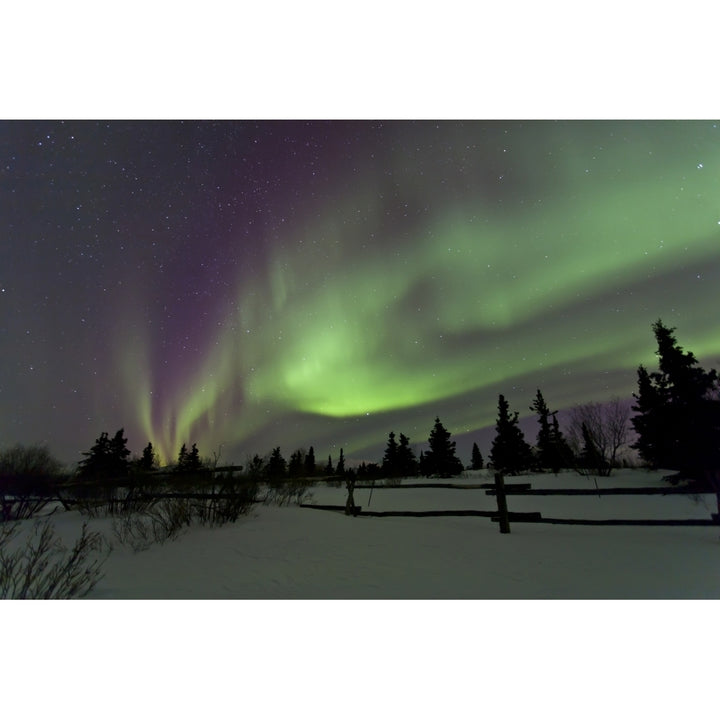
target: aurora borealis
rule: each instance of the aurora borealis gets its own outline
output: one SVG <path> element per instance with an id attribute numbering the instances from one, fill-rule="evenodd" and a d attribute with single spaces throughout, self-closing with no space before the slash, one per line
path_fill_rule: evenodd
<path id="1" fill-rule="evenodd" d="M 389 431 L 406 433 L 414 446 L 425 442 L 436 414 L 457 437 L 462 461 L 469 462 L 469 446 L 495 420 L 499 392 L 524 416 L 538 386 L 553 409 L 632 393 L 638 363 L 654 363 L 651 323 L 659 317 L 677 329 L 678 341 L 708 367 L 720 360 L 720 124 L 713 121 L 312 121 L 173 122 L 9 121 L 0 126 L 0 444 L 46 442 L 61 459 L 75 462 L 101 432 L 124 428 L 134 453 L 151 440 L 166 461 L 174 459 L 182 443 L 196 443 L 205 456 L 222 447 L 223 460 L 239 462 L 280 445 L 286 458 L 297 447 L 313 446 L 318 459 L 339 454 L 379 461 Z"/>

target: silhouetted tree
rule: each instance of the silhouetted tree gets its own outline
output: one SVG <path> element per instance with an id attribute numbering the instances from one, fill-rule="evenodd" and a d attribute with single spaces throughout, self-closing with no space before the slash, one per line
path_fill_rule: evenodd
<path id="1" fill-rule="evenodd" d="M 398 446 L 395 438 L 395 434 L 392 430 L 388 435 L 388 440 L 382 463 L 382 474 L 386 477 L 395 477 L 399 476 L 398 459 Z"/>
<path id="2" fill-rule="evenodd" d="M 551 458 L 551 468 L 556 475 L 562 468 L 574 467 L 574 455 L 570 447 L 568 442 L 560 430 L 556 413 L 552 413 L 551 438 L 551 444 L 553 451 Z"/>
<path id="3" fill-rule="evenodd" d="M 436 417 L 434 426 L 428 439 L 429 449 L 424 455 L 425 475 L 439 475 L 444 478 L 460 474 L 463 469 L 462 462 L 457 458 L 455 449 L 456 443 L 450 439 L 451 434 L 441 423 L 439 417 Z"/>
<path id="4" fill-rule="evenodd" d="M 581 431 L 583 443 L 581 451 L 578 458 L 578 464 L 580 469 L 591 471 L 598 475 L 603 476 L 609 475 L 611 469 L 609 464 L 598 447 L 594 438 L 586 423 L 581 423 Z"/>
<path id="5" fill-rule="evenodd" d="M 278 446 L 272 450 L 269 460 L 266 466 L 266 473 L 269 479 L 273 480 L 277 480 L 285 477 L 287 470 L 286 462 L 281 453 L 280 447 Z"/>
<path id="6" fill-rule="evenodd" d="M 332 475 L 334 472 L 331 456 L 329 453 L 328 457 L 328 461 L 324 471 L 326 475 Z"/>
<path id="7" fill-rule="evenodd" d="M 89 452 L 82 453 L 86 458 L 79 463 L 78 475 L 85 478 L 103 478 L 108 479 L 127 476 L 130 452 L 127 448 L 127 440 L 124 436 L 124 429 L 120 428 L 111 440 L 106 432 L 102 432 L 100 437 L 96 439 L 95 443 Z"/>
<path id="8" fill-rule="evenodd" d="M 419 469 L 419 464 L 414 452 L 409 443 L 409 438 L 400 432 L 399 443 L 397 450 L 397 459 L 399 476 L 404 477 L 412 477 L 417 476 Z"/>
<path id="9" fill-rule="evenodd" d="M 265 464 L 263 459 L 256 453 L 253 457 L 246 462 L 247 474 L 249 478 L 256 481 L 260 479 L 265 471 Z M 278 452 L 279 454 L 279 448 L 277 448 Z"/>
<path id="10" fill-rule="evenodd" d="M 540 390 L 538 388 L 536 397 L 530 408 L 538 415 L 539 429 L 536 444 L 536 460 L 538 468 L 551 469 L 557 474 L 562 467 L 567 467 L 572 464 L 572 453 L 559 427 L 555 413 L 550 411 Z"/>
<path id="11" fill-rule="evenodd" d="M 501 472 L 513 475 L 527 470 L 532 466 L 533 458 L 531 449 L 525 440 L 524 435 L 518 424 L 518 413 L 509 414 L 509 405 L 503 395 L 499 395 L 498 408 L 499 412 L 496 427 L 496 436 L 492 444 L 490 458 L 494 468 Z"/>
<path id="12" fill-rule="evenodd" d="M 680 476 L 690 479 L 713 481 L 720 466 L 720 410 L 718 378 L 716 370 L 704 371 L 692 352 L 684 352 L 674 336 L 675 328 L 668 328 L 658 319 L 652 327 L 658 347 L 659 371 L 650 373 L 641 365 L 638 369 L 638 393 L 634 395 L 636 402 L 632 409 L 638 414 L 631 421 L 639 438 L 633 446 L 650 466 L 677 470 Z"/>
<path id="13" fill-rule="evenodd" d="M 19 504 L 12 505 L 21 498 L 49 495 L 58 482 L 62 479 L 60 462 L 55 459 L 46 445 L 35 445 L 29 446 L 17 444 L 0 451 L 0 524 L 3 520 L 20 519 L 25 516 L 30 517 L 43 504 L 24 505 L 22 514 L 14 511 L 20 510 Z"/>
<path id="14" fill-rule="evenodd" d="M 376 463 L 368 463 L 362 462 L 357 469 L 357 477 L 358 481 L 366 481 L 380 478 L 382 475 L 381 467 Z"/>
<path id="15" fill-rule="evenodd" d="M 343 448 L 341 448 L 338 462 L 335 471 L 335 475 L 344 475 L 346 471 L 345 468 L 345 462 L 344 457 Z"/>
<path id="16" fill-rule="evenodd" d="M 294 478 L 300 477 L 303 473 L 304 461 L 304 452 L 302 449 L 298 449 L 292 453 L 288 465 L 288 473 L 289 477 Z"/>
<path id="17" fill-rule="evenodd" d="M 199 455 L 198 448 L 194 442 L 189 453 L 187 450 L 186 445 L 184 442 L 179 453 L 176 471 L 184 473 L 194 472 L 202 468 L 202 464 Z"/>
<path id="18" fill-rule="evenodd" d="M 137 461 L 137 468 L 142 471 L 148 472 L 154 470 L 157 466 L 157 457 L 155 453 L 151 442 L 149 442 L 147 446 L 143 449 L 142 457 Z"/>
<path id="19" fill-rule="evenodd" d="M 483 468 L 483 459 L 480 451 L 478 446 L 476 442 L 474 442 L 472 447 L 471 462 L 471 470 L 479 470 Z"/>
<path id="20" fill-rule="evenodd" d="M 600 475 L 607 476 L 619 464 L 617 458 L 619 451 L 627 442 L 629 411 L 627 403 L 616 397 L 606 403 L 593 402 L 575 406 L 571 411 L 569 438 L 578 454 L 578 464 L 580 469 L 593 469 Z M 597 461 L 592 467 L 587 467 L 588 455 L 583 456 L 583 450 L 586 446 L 586 434 L 592 441 L 592 446 L 597 454 Z"/>
<path id="21" fill-rule="evenodd" d="M 550 457 L 552 452 L 551 445 L 549 416 L 550 412 L 540 390 L 541 389 L 537 389 L 536 397 L 530 409 L 538 415 L 539 429 L 536 443 L 537 461 L 540 468 L 545 468 L 550 467 Z"/>
<path id="22" fill-rule="evenodd" d="M 305 458 L 305 472 L 306 476 L 310 477 L 314 475 L 316 471 L 316 462 L 315 458 L 314 449 L 311 445 Z"/>

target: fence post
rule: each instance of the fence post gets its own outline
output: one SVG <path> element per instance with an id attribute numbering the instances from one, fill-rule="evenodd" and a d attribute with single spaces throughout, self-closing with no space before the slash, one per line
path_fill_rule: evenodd
<path id="1" fill-rule="evenodd" d="M 345 512 L 346 515 L 351 515 L 355 516 L 357 513 L 355 509 L 354 496 L 354 492 L 355 480 L 354 476 L 346 478 L 346 487 L 348 492 L 348 496 L 346 501 Z"/>
<path id="2" fill-rule="evenodd" d="M 495 483 L 497 502 L 498 507 L 500 532 L 504 534 L 510 533 L 510 528 L 506 496 L 505 492 L 503 475 L 500 473 L 495 473 Z"/>

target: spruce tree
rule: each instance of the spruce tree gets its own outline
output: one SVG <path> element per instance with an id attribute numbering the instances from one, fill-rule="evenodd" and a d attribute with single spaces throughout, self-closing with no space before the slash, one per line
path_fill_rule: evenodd
<path id="1" fill-rule="evenodd" d="M 499 413 L 496 425 L 496 436 L 493 441 L 490 456 L 493 467 L 499 472 L 514 475 L 527 470 L 531 467 L 533 459 L 531 449 L 525 440 L 524 435 L 518 424 L 518 413 L 509 414 L 509 405 L 503 395 L 499 395 L 498 408 Z"/>
<path id="2" fill-rule="evenodd" d="M 315 474 L 316 470 L 316 462 L 315 458 L 314 449 L 311 445 L 305 458 L 305 472 L 306 476 L 311 477 Z"/>
<path id="3" fill-rule="evenodd" d="M 177 463 L 177 469 L 180 470 L 184 469 L 186 465 L 188 456 L 186 445 L 184 442 L 179 452 Z"/>
<path id="4" fill-rule="evenodd" d="M 155 469 L 157 464 L 157 457 L 155 453 L 151 442 L 143 449 L 142 455 L 136 467 L 142 471 L 151 471 Z"/>
<path id="5" fill-rule="evenodd" d="M 677 470 L 682 477 L 701 480 L 720 466 L 720 412 L 718 376 L 716 370 L 704 371 L 691 351 L 686 353 L 674 337 L 675 328 L 668 328 L 659 320 L 652 325 L 658 347 L 659 371 L 650 373 L 641 365 L 638 369 L 638 393 L 634 395 L 636 402 L 632 409 L 638 414 L 631 420 L 639 439 L 633 446 L 650 466 Z"/>
<path id="6" fill-rule="evenodd" d="M 79 462 L 78 474 L 84 478 L 99 478 L 108 476 L 109 466 L 109 453 L 110 441 L 107 432 L 102 432 L 88 452 L 82 453 L 86 459 Z"/>
<path id="7" fill-rule="evenodd" d="M 536 397 L 529 409 L 536 413 L 538 417 L 539 428 L 536 442 L 537 458 L 538 468 L 550 468 L 553 464 L 553 452 L 550 420 L 549 422 L 550 413 L 549 409 L 540 390 L 541 389 L 537 389 Z"/>
<path id="8" fill-rule="evenodd" d="M 273 449 L 265 469 L 266 474 L 270 480 L 278 480 L 286 476 L 287 469 L 286 462 L 281 453 L 280 447 L 278 446 Z"/>
<path id="9" fill-rule="evenodd" d="M 328 457 L 328 461 L 324 471 L 326 475 L 333 475 L 334 471 L 331 456 L 329 453 Z"/>
<path id="10" fill-rule="evenodd" d="M 398 446 L 395 437 L 395 433 L 391 431 L 388 437 L 388 442 L 385 451 L 382 463 L 382 474 L 386 477 L 395 477 L 399 476 L 398 459 Z"/>
<path id="11" fill-rule="evenodd" d="M 401 477 L 416 477 L 419 471 L 419 463 L 409 442 L 409 438 L 400 432 L 399 443 L 397 450 L 398 472 Z"/>
<path id="12" fill-rule="evenodd" d="M 120 477 L 126 476 L 128 472 L 130 451 L 127 447 L 128 440 L 124 435 L 124 429 L 120 428 L 115 434 L 109 444 L 110 460 L 112 468 L 111 473 L 113 476 Z"/>
<path id="13" fill-rule="evenodd" d="M 292 453 L 288 465 L 288 473 L 289 477 L 294 478 L 300 477 L 302 475 L 304 464 L 304 452 L 302 449 L 298 449 Z"/>
<path id="14" fill-rule="evenodd" d="M 199 451 L 196 444 L 193 443 L 189 457 L 189 461 L 188 465 L 190 470 L 195 470 L 199 469 L 202 465 L 199 454 Z"/>
<path id="15" fill-rule="evenodd" d="M 439 417 L 436 417 L 434 426 L 428 439 L 430 449 L 424 454 L 425 475 L 438 475 L 442 477 L 448 477 L 461 474 L 463 468 L 462 463 L 456 455 L 456 443 L 450 439 L 451 434 L 441 423 Z"/>
<path id="16" fill-rule="evenodd" d="M 199 470 L 202 466 L 197 446 L 194 442 L 189 453 L 187 450 L 186 445 L 184 442 L 179 453 L 176 471 L 184 473 L 189 473 Z"/>
<path id="17" fill-rule="evenodd" d="M 552 413 L 551 440 L 551 446 L 553 451 L 550 460 L 551 464 L 550 467 L 556 475 L 562 468 L 573 467 L 574 459 L 573 453 L 559 426 L 556 413 Z"/>
<path id="18" fill-rule="evenodd" d="M 557 474 L 562 467 L 567 467 L 572 464 L 572 453 L 559 427 L 555 412 L 550 411 L 540 390 L 537 389 L 536 398 L 530 407 L 538 416 L 539 429 L 536 444 L 537 453 L 536 458 L 537 466 L 542 469 L 550 469 Z"/>
<path id="19" fill-rule="evenodd" d="M 131 453 L 127 448 L 127 440 L 124 436 L 124 429 L 120 428 L 115 434 L 111 440 L 107 432 L 102 432 L 100 437 L 96 439 L 95 443 L 89 452 L 82 453 L 86 458 L 80 462 L 78 471 L 80 476 L 86 478 L 109 479 L 127 476 L 129 464 L 128 457 Z"/>
<path id="20" fill-rule="evenodd" d="M 583 422 L 581 426 L 581 431 L 583 444 L 578 461 L 580 468 L 593 472 L 598 475 L 603 476 L 609 475 L 610 467 L 604 458 L 602 453 L 597 446 L 586 424 Z"/>
<path id="21" fill-rule="evenodd" d="M 345 475 L 345 462 L 344 457 L 343 448 L 341 448 L 338 462 L 335 471 L 335 475 Z"/>
<path id="22" fill-rule="evenodd" d="M 471 470 L 478 470 L 483 469 L 483 459 L 478 446 L 476 442 L 474 442 L 472 447 L 471 464 Z"/>

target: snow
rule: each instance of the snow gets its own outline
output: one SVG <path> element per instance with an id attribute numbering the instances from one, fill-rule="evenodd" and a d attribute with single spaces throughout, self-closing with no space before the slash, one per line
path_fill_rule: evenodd
<path id="1" fill-rule="evenodd" d="M 348 517 L 343 514 L 306 508 L 256 505 L 251 513 L 234 524 L 218 528 L 193 527 L 175 540 L 137 553 L 117 543 L 104 568 L 105 576 L 88 596 L 93 599 L 649 599 L 720 598 L 720 528 L 709 526 L 576 526 L 511 522 L 511 534 L 501 535 L 497 524 L 484 517 Z M 654 495 L 508 496 L 509 511 L 540 511 L 546 518 L 708 519 L 715 508 L 715 496 Z M 355 502 L 373 511 L 448 509 L 495 510 L 495 498 L 481 489 L 402 488 L 384 487 L 382 481 L 374 487 L 369 508 L 370 490 L 355 489 Z M 666 487 L 659 473 L 624 469 L 607 478 L 589 478 L 570 473 L 525 476 L 505 479 L 507 484 L 531 482 L 533 488 L 584 487 Z M 346 489 L 321 485 L 314 487 L 310 503 L 344 505 Z M 53 515 L 60 534 L 69 544 L 78 532 L 82 517 L 74 512 Z M 451 482 L 469 485 L 490 481 L 491 475 L 481 471 Z M 98 518 L 89 524 L 112 540 L 111 520 Z"/>
<path id="2" fill-rule="evenodd" d="M 13 652 L 0 662 L 19 715 L 27 714 L 29 697 L 38 716 L 54 713 L 83 668 L 82 703 L 72 705 L 75 717 L 126 718 L 131 714 L 168 717 L 225 716 L 229 707 L 261 719 L 298 715 L 327 718 L 475 716 L 479 711 L 522 717 L 551 709 L 554 718 L 605 718 L 617 713 L 618 703 L 631 712 L 666 717 L 704 711 L 716 672 L 710 657 L 716 605 L 705 603 L 513 603 L 509 599 L 720 598 L 720 533 L 718 527 L 610 527 L 512 523 L 507 536 L 487 517 L 358 517 L 307 508 L 260 505 L 232 526 L 190 529 L 176 540 L 137 553 L 116 545 L 90 598 L 106 602 L 3 604 L 5 636 Z M 509 511 L 540 511 L 547 517 L 707 519 L 715 508 L 715 496 L 508 496 Z M 495 509 L 495 499 L 479 489 L 398 489 L 375 486 L 370 510 Z M 570 473 L 507 478 L 506 483 L 529 482 L 535 487 L 595 487 L 594 479 Z M 623 471 L 597 481 L 600 486 L 666 487 L 658 473 Z M 52 515 L 59 534 L 68 545 L 78 536 L 83 517 L 72 511 Z M 322 485 L 312 490 L 315 504 L 344 504 L 346 490 Z M 484 602 L 321 602 L 330 599 L 476 599 Z M 242 603 L 168 602 L 111 602 L 127 599 L 245 599 Z M 110 519 L 93 519 L 89 525 L 112 538 Z M 459 483 L 489 482 L 487 473 L 468 473 Z M 113 678 L 123 678 L 122 691 L 109 697 L 106 689 Z M 355 489 L 356 502 L 367 507 L 370 490 Z M 317 602 L 256 602 L 315 598 Z M 37 694 L 36 677 L 45 677 L 43 692 Z"/>

